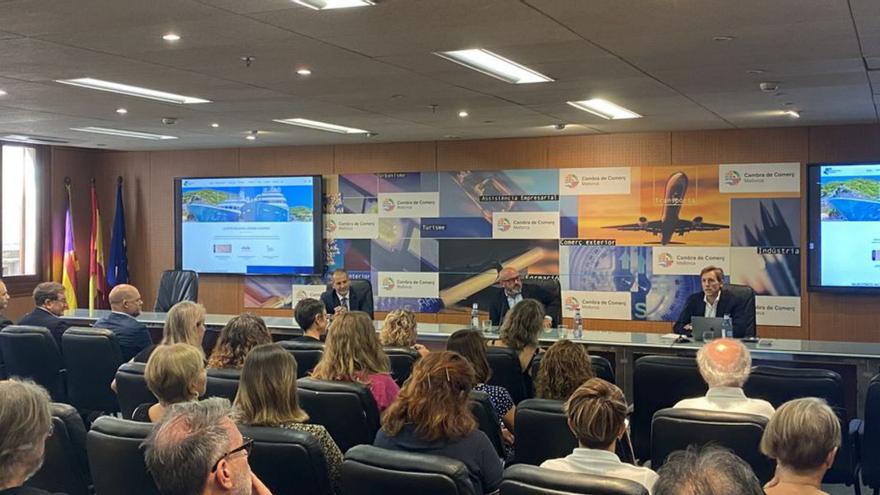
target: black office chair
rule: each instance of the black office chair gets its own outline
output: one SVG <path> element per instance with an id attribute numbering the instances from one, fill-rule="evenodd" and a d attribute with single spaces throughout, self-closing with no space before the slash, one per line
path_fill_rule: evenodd
<path id="1" fill-rule="evenodd" d="M 315 380 L 311 378 L 297 379 L 298 397 L 302 406 L 309 414 L 311 423 L 324 425 L 343 453 L 353 446 L 360 444 L 372 444 L 380 425 L 378 408 L 372 394 L 368 388 L 358 383 Z"/>
<path id="2" fill-rule="evenodd" d="M 595 376 L 608 382 L 614 384 L 616 380 L 614 369 L 609 360 L 602 356 L 594 355 L 590 355 L 591 367 Z M 543 354 L 539 354 L 533 361 L 532 366 L 532 376 L 537 378 L 540 368 Z"/>
<path id="3" fill-rule="evenodd" d="M 407 347 L 385 347 L 384 351 L 389 358 L 391 370 L 391 374 L 397 384 L 400 386 L 409 378 L 416 361 L 420 358 L 420 354 L 414 349 Z"/>
<path id="4" fill-rule="evenodd" d="M 552 317 L 554 326 L 558 326 L 562 322 L 561 307 L 561 287 L 558 279 L 529 278 L 522 281 L 524 286 L 529 285 L 536 286 L 541 291 L 547 294 L 549 300 L 554 302 L 545 308 L 547 315 Z"/>
<path id="5" fill-rule="evenodd" d="M 534 396 L 534 391 L 531 381 L 526 378 L 522 370 L 518 354 L 515 350 L 504 347 L 487 347 L 487 356 L 489 364 L 492 370 L 492 375 L 488 382 L 489 384 L 503 387 L 508 390 L 515 404 L 523 400 Z"/>
<path id="6" fill-rule="evenodd" d="M 198 275 L 195 271 L 189 270 L 167 270 L 162 272 L 154 312 L 166 312 L 176 303 L 186 300 L 194 302 L 198 300 Z"/>
<path id="7" fill-rule="evenodd" d="M 86 428 L 76 409 L 69 404 L 53 403 L 51 407 L 52 413 L 53 433 L 46 439 L 43 465 L 24 485 L 52 492 L 61 492 L 71 495 L 91 495 L 89 487 L 91 483 L 86 448 Z"/>
<path id="8" fill-rule="evenodd" d="M 863 484 L 873 489 L 873 495 L 880 495 L 880 374 L 872 378 L 867 390 L 861 437 L 861 479 Z"/>
<path id="9" fill-rule="evenodd" d="M 207 383 L 204 398 L 213 397 L 220 397 L 227 398 L 230 402 L 234 402 L 238 390 L 241 374 L 241 370 L 235 369 L 225 369 L 209 368 L 207 371 Z"/>
<path id="10" fill-rule="evenodd" d="M 94 421 L 87 435 L 87 451 L 96 495 L 160 495 L 151 475 L 146 468 L 141 445 L 152 429 L 152 424 L 121 419 L 109 416 L 101 416 Z"/>
<path id="11" fill-rule="evenodd" d="M 750 286 L 737 284 L 725 284 L 724 288 L 728 293 L 734 297 L 735 301 L 738 322 L 734 329 L 734 336 L 738 338 L 756 336 L 756 297 L 755 292 Z"/>
<path id="12" fill-rule="evenodd" d="M 300 378 L 306 377 L 318 363 L 322 357 L 324 344 L 320 342 L 307 342 L 286 340 L 278 342 L 282 347 L 293 355 L 297 363 L 297 377 Z"/>
<path id="13" fill-rule="evenodd" d="M 635 361 L 633 381 L 634 385 L 633 396 L 634 411 L 631 417 L 631 432 L 636 458 L 646 460 L 650 454 L 651 444 L 651 424 L 654 414 L 659 410 L 673 406 L 682 399 L 704 396 L 708 388 L 700 375 L 694 358 L 669 356 L 645 356 Z"/>
<path id="14" fill-rule="evenodd" d="M 529 399 L 520 403 L 517 407 L 515 416 L 514 457 L 513 464 L 522 464 L 539 465 L 549 459 L 559 458 L 567 456 L 578 446 L 578 442 L 568 427 L 567 419 L 563 411 L 564 401 L 541 399 Z"/>
<path id="15" fill-rule="evenodd" d="M 128 362 L 121 365 L 118 369 L 115 376 L 117 389 L 117 398 L 122 414 L 125 419 L 131 419 L 133 411 L 140 405 L 146 403 L 153 403 L 157 400 L 153 393 L 148 389 L 144 375 L 146 364 L 142 363 Z"/>
<path id="16" fill-rule="evenodd" d="M 501 423 L 492 404 L 488 394 L 485 392 L 475 390 L 471 390 L 469 394 L 469 401 L 472 412 L 478 424 L 478 428 L 486 434 L 500 458 L 504 459 L 506 455 L 504 448 L 503 440 L 501 436 Z"/>
<path id="17" fill-rule="evenodd" d="M 666 408 L 655 413 L 652 424 L 651 466 L 655 471 L 662 466 L 670 453 L 685 449 L 691 445 L 703 446 L 712 443 L 729 449 L 749 464 L 762 484 L 768 482 L 773 476 L 775 463 L 760 452 L 760 442 L 768 421 L 766 417 L 752 414 L 721 412 L 692 409 L 680 409 Z"/>
<path id="18" fill-rule="evenodd" d="M 368 445 L 358 445 L 347 452 L 341 470 L 341 478 L 342 492 L 347 495 L 364 495 L 408 493 L 419 493 L 435 495 L 476 495 L 466 467 L 462 462 L 445 457 L 382 449 Z"/>
<path id="19" fill-rule="evenodd" d="M 648 495 L 648 490 L 642 485 L 634 481 L 582 473 L 577 474 L 550 470 L 523 464 L 517 464 L 506 469 L 500 488 L 500 495 L 564 495 L 568 494 L 579 495 Z"/>
<path id="20" fill-rule="evenodd" d="M 47 389 L 53 401 L 58 402 L 67 402 L 66 385 L 66 375 L 60 351 L 54 338 L 48 329 L 42 327 L 11 325 L 0 330 L 0 352 L 6 365 L 8 375 L 24 378 L 28 378 Z"/>
<path id="21" fill-rule="evenodd" d="M 104 329 L 77 327 L 70 327 L 62 336 L 63 357 L 67 371 L 67 393 L 70 403 L 80 410 L 88 411 L 113 412 L 120 411 L 116 395 L 110 387 L 112 381 L 123 360 L 117 337 L 112 331 Z"/>
<path id="22" fill-rule="evenodd" d="M 240 426 L 241 434 L 254 440 L 254 447 L 247 457 L 251 468 L 273 493 L 281 494 L 295 491 L 299 495 L 333 495 L 326 459 L 320 444 L 314 436 L 306 432 L 284 428 Z"/>
<path id="23" fill-rule="evenodd" d="M 372 286 L 370 280 L 364 279 L 350 279 L 350 290 L 358 295 L 359 299 L 371 301 L 369 307 L 374 307 L 374 300 Z M 368 313 L 371 319 L 374 317 L 373 313 Z"/>

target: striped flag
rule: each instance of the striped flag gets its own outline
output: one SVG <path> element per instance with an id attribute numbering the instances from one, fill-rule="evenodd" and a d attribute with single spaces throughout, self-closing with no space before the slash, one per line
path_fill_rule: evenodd
<path id="1" fill-rule="evenodd" d="M 105 265 L 101 224 L 101 219 L 94 178 L 92 179 L 91 188 L 91 203 L 92 223 L 90 239 L 89 289 L 89 310 L 108 308 L 107 293 L 107 286 L 105 272 Z"/>
<path id="2" fill-rule="evenodd" d="M 67 196 L 67 205 L 65 217 L 65 236 L 62 272 L 62 285 L 64 286 L 66 298 L 70 309 L 78 309 L 75 285 L 76 283 L 76 273 L 79 268 L 75 250 L 74 234 L 72 216 L 72 203 L 71 198 L 70 183 L 68 178 L 65 185 Z"/>

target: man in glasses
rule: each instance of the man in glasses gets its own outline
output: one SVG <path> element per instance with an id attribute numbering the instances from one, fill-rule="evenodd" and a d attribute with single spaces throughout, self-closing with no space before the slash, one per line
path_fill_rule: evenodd
<path id="1" fill-rule="evenodd" d="M 68 303 L 63 285 L 56 282 L 44 282 L 37 285 L 33 292 L 33 298 L 36 307 L 31 313 L 26 314 L 17 324 L 42 327 L 48 328 L 56 341 L 60 351 L 62 335 L 70 325 L 60 318 L 68 308 Z"/>
<path id="2" fill-rule="evenodd" d="M 177 404 L 156 424 L 146 443 L 145 461 L 161 494 L 207 494 L 256 495 L 272 495 L 268 489 L 249 468 L 248 455 L 254 442 L 242 436 L 234 422 L 233 411 L 228 400 L 221 398 L 210 398 L 203 401 Z"/>
<path id="3" fill-rule="evenodd" d="M 49 396 L 45 389 L 29 381 L 8 380 L 0 382 L 0 457 L 0 495 L 49 495 L 46 491 L 34 488 L 21 486 L 40 469 L 44 458 L 45 441 L 51 433 L 52 421 Z"/>
<path id="4" fill-rule="evenodd" d="M 544 306 L 545 316 L 544 326 L 548 328 L 561 323 L 561 300 L 558 294 L 554 295 L 537 285 L 524 285 L 519 271 L 511 267 L 506 267 L 499 271 L 497 281 L 501 288 L 492 298 L 489 309 L 490 319 L 493 325 L 501 325 L 507 312 L 523 299 L 534 299 L 538 301 Z"/>

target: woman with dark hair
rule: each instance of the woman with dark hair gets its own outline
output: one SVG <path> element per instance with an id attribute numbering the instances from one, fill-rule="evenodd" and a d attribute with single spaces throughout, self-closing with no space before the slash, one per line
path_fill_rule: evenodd
<path id="1" fill-rule="evenodd" d="M 454 351 L 432 352 L 419 360 L 396 400 L 383 414 L 383 428 L 377 433 L 374 445 L 383 448 L 443 456 L 461 461 L 467 468 L 476 493 L 490 493 L 497 490 L 501 482 L 503 466 L 487 436 L 478 429 L 468 402 L 468 394 L 475 382 L 474 370 L 469 361 Z"/>
<path id="2" fill-rule="evenodd" d="M 530 378 L 531 366 L 535 357 L 539 353 L 538 336 L 544 329 L 544 308 L 541 303 L 533 299 L 524 299 L 515 305 L 506 315 L 499 331 L 499 339 L 494 345 L 501 347 L 506 347 L 517 351 L 523 373 Z"/>
<path id="3" fill-rule="evenodd" d="M 582 384 L 595 376 L 586 347 L 567 340 L 560 340 L 553 344 L 542 356 L 539 370 L 535 379 L 536 398 L 566 401 L 573 392 Z"/>
<path id="4" fill-rule="evenodd" d="M 230 319 L 221 331 L 207 364 L 207 368 L 232 369 L 240 369 L 244 366 L 245 356 L 256 346 L 273 342 L 271 336 L 263 319 L 250 313 L 244 313 Z"/>

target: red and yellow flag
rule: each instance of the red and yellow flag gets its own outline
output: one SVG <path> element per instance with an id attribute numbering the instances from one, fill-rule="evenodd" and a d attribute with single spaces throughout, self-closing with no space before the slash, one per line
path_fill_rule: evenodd
<path id="1" fill-rule="evenodd" d="M 107 283 L 105 273 L 105 265 L 103 245 L 103 239 L 101 227 L 101 220 L 98 201 L 94 179 L 91 184 L 91 217 L 92 221 L 90 241 L 89 286 L 89 310 L 109 308 L 107 298 Z"/>
<path id="2" fill-rule="evenodd" d="M 67 205 L 65 217 L 65 236 L 62 275 L 62 285 L 64 286 L 66 298 L 70 309 L 78 309 L 75 285 L 76 283 L 76 273 L 79 268 L 75 250 L 75 246 L 72 215 L 72 206 L 70 186 L 69 181 L 65 186 L 67 194 Z"/>

